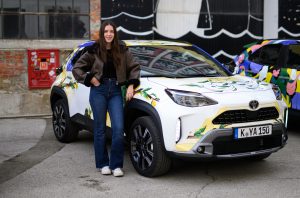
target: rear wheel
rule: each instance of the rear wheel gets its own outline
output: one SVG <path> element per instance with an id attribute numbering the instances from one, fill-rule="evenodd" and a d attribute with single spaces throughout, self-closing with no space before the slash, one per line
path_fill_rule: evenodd
<path id="1" fill-rule="evenodd" d="M 166 154 L 163 148 L 160 137 L 158 133 L 158 129 L 153 121 L 150 116 L 141 117 L 136 119 L 133 123 L 130 130 L 130 157 L 133 165 L 136 171 L 140 174 L 147 177 L 152 177 L 161 175 L 167 172 L 170 168 L 171 164 L 171 160 Z"/>
<path id="2" fill-rule="evenodd" d="M 79 130 L 72 122 L 69 115 L 68 107 L 66 103 L 63 99 L 59 99 L 61 100 L 56 101 L 53 107 L 53 112 L 52 121 L 53 125 L 54 133 L 56 137 L 60 142 L 67 143 L 74 141 L 77 138 Z"/>

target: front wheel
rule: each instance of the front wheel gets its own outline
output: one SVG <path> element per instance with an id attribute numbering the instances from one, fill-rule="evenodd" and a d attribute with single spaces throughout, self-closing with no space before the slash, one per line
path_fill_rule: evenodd
<path id="1" fill-rule="evenodd" d="M 153 177 L 161 175 L 167 172 L 170 168 L 171 164 L 171 160 L 166 154 L 163 147 L 160 137 L 158 133 L 159 132 L 155 124 L 150 116 L 145 116 L 136 119 L 133 123 L 130 129 L 130 158 L 133 165 L 136 171 L 140 174 L 147 177 Z"/>
<path id="2" fill-rule="evenodd" d="M 72 122 L 69 115 L 68 107 L 65 101 L 61 99 L 57 101 L 56 101 L 54 105 L 53 106 L 53 112 L 52 121 L 53 125 L 54 133 L 58 141 L 65 143 L 68 143 L 73 141 L 77 138 L 79 130 Z"/>

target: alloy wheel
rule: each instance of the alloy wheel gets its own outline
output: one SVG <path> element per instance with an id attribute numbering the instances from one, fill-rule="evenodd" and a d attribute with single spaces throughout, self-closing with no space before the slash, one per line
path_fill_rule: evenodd
<path id="1" fill-rule="evenodd" d="M 134 160 L 134 161 L 141 170 L 144 170 L 150 167 L 153 161 L 154 154 L 153 149 L 153 142 L 152 137 L 148 129 L 140 125 L 136 125 L 136 126 L 133 130 L 133 134 L 131 137 L 131 153 Z"/>
<path id="2" fill-rule="evenodd" d="M 55 106 L 53 113 L 53 125 L 54 131 L 57 137 L 62 138 L 64 135 L 66 128 L 66 117 L 64 109 L 61 105 L 57 105 L 59 106 Z"/>

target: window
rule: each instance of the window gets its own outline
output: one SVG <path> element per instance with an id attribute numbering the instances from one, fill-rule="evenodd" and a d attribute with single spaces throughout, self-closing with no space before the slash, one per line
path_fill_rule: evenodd
<path id="1" fill-rule="evenodd" d="M 57 0 L 0 0 L 0 38 L 3 39 L 89 39 L 90 20 L 89 11 L 89 1 L 85 0 L 63 0 L 65 1 Z"/>
<path id="2" fill-rule="evenodd" d="M 249 60 L 261 65 L 268 65 L 277 66 L 278 64 L 278 60 L 280 52 L 281 46 L 282 45 L 266 45 L 256 51 L 251 55 L 249 56 Z"/>
<path id="3" fill-rule="evenodd" d="M 290 45 L 289 48 L 289 52 L 287 64 L 287 67 L 294 69 L 298 69 L 299 71 L 300 67 L 300 45 Z"/>
<path id="4" fill-rule="evenodd" d="M 248 57 L 249 61 L 251 61 L 257 63 L 261 62 L 260 61 L 260 57 L 261 49 L 263 48 L 260 48 L 258 49 L 254 52 L 252 54 L 252 51 L 249 52 L 249 59 Z"/>

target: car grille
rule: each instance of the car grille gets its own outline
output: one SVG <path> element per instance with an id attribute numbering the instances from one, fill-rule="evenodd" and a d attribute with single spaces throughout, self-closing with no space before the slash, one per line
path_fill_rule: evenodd
<path id="1" fill-rule="evenodd" d="M 259 121 L 266 120 L 275 119 L 279 117 L 279 114 L 276 108 L 274 107 L 269 107 L 265 108 L 262 108 L 256 111 L 244 110 L 232 110 L 224 112 L 218 116 L 213 120 L 213 124 L 226 124 L 241 123 Z"/>
<path id="2" fill-rule="evenodd" d="M 236 140 L 231 137 L 222 137 L 216 138 L 213 142 L 213 154 L 216 155 L 221 155 L 232 154 L 248 152 L 263 150 L 282 146 L 282 137 L 281 133 L 276 135 L 259 137 L 243 139 Z"/>

